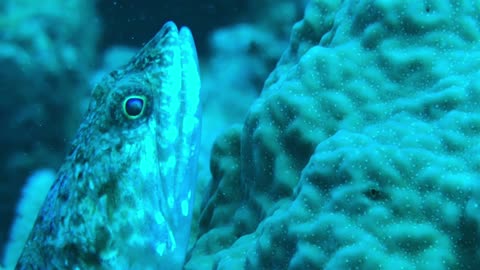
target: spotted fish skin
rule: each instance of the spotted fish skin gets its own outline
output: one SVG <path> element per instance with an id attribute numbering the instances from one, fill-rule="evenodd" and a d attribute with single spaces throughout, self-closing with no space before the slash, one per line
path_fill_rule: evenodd
<path id="1" fill-rule="evenodd" d="M 19 269 L 181 269 L 188 243 L 194 196 L 200 134 L 200 103 L 199 99 L 200 83 L 195 45 L 189 29 L 184 27 L 178 30 L 174 23 L 168 22 L 150 42 L 125 66 L 105 76 L 93 91 L 89 108 L 73 142 L 72 149 L 61 167 L 42 207 L 16 266 Z"/>

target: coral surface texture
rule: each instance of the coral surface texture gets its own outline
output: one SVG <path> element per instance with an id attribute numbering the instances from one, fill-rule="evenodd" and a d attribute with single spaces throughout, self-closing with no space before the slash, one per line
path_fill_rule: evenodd
<path id="1" fill-rule="evenodd" d="M 307 6 L 303 19 L 293 27 L 289 46 L 266 82 L 260 96 L 250 108 L 243 126 L 236 126 L 219 137 L 213 147 L 211 159 L 212 180 L 205 198 L 199 222 L 199 233 L 186 263 L 187 269 L 480 269 L 480 38 L 480 3 L 476 1 L 433 0 L 429 1 L 353 1 L 311 0 Z"/>

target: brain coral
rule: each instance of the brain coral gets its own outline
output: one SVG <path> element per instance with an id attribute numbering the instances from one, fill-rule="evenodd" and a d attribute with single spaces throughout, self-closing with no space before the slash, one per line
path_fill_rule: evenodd
<path id="1" fill-rule="evenodd" d="M 251 108 L 242 129 L 237 126 L 218 139 L 212 153 L 211 168 L 213 178 L 200 221 L 200 232 L 185 269 L 480 269 L 480 3 L 476 1 L 435 0 L 427 1 L 352 1 L 311 0 L 307 7 L 303 19 L 294 26 L 289 47 L 267 81 L 260 97 Z"/>

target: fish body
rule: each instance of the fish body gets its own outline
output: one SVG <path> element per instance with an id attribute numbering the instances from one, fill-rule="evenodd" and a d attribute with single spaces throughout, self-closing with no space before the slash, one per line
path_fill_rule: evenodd
<path id="1" fill-rule="evenodd" d="M 185 27 L 178 30 L 174 23 L 168 21 L 151 41 L 147 43 L 127 65 L 106 75 L 93 91 L 89 108 L 73 142 L 70 153 L 61 167 L 42 207 L 16 266 L 18 269 L 181 269 L 187 249 L 192 214 L 198 157 L 201 119 L 199 94 L 200 84 L 196 51 L 191 32 Z"/>

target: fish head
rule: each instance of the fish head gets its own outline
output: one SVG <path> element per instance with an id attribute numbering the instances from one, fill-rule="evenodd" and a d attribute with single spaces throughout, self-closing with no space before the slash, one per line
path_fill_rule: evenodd
<path id="1" fill-rule="evenodd" d="M 200 82 L 195 45 L 189 29 L 184 27 L 178 30 L 174 23 L 168 22 L 152 40 L 148 42 L 128 64 L 108 74 L 94 89 L 88 111 L 75 141 L 71 157 L 81 178 L 76 181 L 81 184 L 72 189 L 78 194 L 70 207 L 80 209 L 84 218 L 79 226 L 87 238 L 95 242 L 95 252 L 102 264 L 111 267 L 130 269 L 159 269 L 169 264 L 169 269 L 181 268 L 187 248 L 193 208 L 201 125 Z"/>

